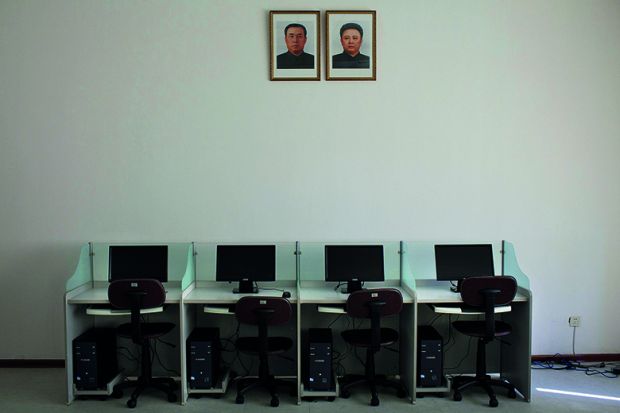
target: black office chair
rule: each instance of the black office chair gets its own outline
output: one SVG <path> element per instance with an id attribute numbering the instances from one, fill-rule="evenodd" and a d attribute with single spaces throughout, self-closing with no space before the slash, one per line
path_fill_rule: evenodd
<path id="1" fill-rule="evenodd" d="M 461 392 L 469 387 L 476 386 L 482 387 L 487 393 L 489 397 L 489 406 L 498 407 L 498 402 L 492 386 L 500 386 L 508 390 L 508 397 L 516 399 L 516 391 L 514 386 L 506 380 L 492 379 L 486 372 L 486 345 L 496 338 L 510 334 L 512 330 L 511 326 L 505 322 L 495 320 L 495 312 L 494 307 L 510 304 L 516 295 L 517 285 L 515 278 L 510 276 L 486 276 L 466 278 L 461 282 L 461 296 L 464 303 L 469 306 L 479 308 L 485 312 L 485 320 L 475 321 L 456 321 L 451 324 L 459 332 L 468 336 L 478 338 L 476 365 L 476 377 L 458 376 L 453 378 L 454 393 L 452 398 L 456 401 L 462 400 Z"/>
<path id="2" fill-rule="evenodd" d="M 268 337 L 268 326 L 273 325 L 285 324 L 290 320 L 292 312 L 291 306 L 288 300 L 284 298 L 274 297 L 248 296 L 240 298 L 235 307 L 236 317 L 240 323 L 258 326 L 258 337 L 239 337 L 236 342 L 236 348 L 241 352 L 259 356 L 259 373 L 258 378 L 241 378 L 237 383 L 237 389 L 236 404 L 244 404 L 244 395 L 253 388 L 262 387 L 268 389 L 271 395 L 271 406 L 276 407 L 280 404 L 277 392 L 277 385 L 285 385 L 291 388 L 295 384 L 282 380 L 276 379 L 270 374 L 268 360 L 269 355 L 286 352 L 293 347 L 293 339 L 286 337 Z"/>
<path id="3" fill-rule="evenodd" d="M 154 308 L 162 306 L 165 301 L 165 291 L 163 286 L 159 281 L 150 279 L 129 279 L 114 281 L 110 283 L 108 290 L 108 297 L 110 304 L 114 307 L 131 311 L 131 323 L 122 324 L 117 330 L 117 334 L 122 337 L 131 338 L 134 343 L 141 346 L 141 371 L 138 379 L 121 383 L 114 388 L 114 396 L 122 398 L 122 389 L 129 387 L 136 387 L 127 403 L 128 408 L 136 407 L 137 399 L 143 390 L 148 387 L 156 388 L 166 393 L 169 402 L 175 402 L 177 398 L 175 392 L 177 385 L 172 378 L 152 378 L 152 360 L 150 340 L 167 334 L 176 326 L 172 323 L 156 322 L 151 323 L 141 322 L 140 309 Z"/>
<path id="4" fill-rule="evenodd" d="M 363 329 L 345 330 L 341 334 L 345 342 L 353 346 L 367 348 L 365 370 L 365 375 L 347 375 L 340 380 L 340 396 L 344 398 L 350 397 L 350 388 L 360 384 L 365 383 L 369 385 L 372 397 L 370 402 L 371 406 L 379 406 L 379 401 L 377 390 L 377 385 L 391 387 L 397 390 L 398 397 L 406 397 L 406 391 L 401 382 L 389 380 L 384 376 L 375 374 L 375 366 L 374 355 L 383 347 L 395 343 L 398 339 L 399 335 L 396 330 L 388 328 L 380 328 L 380 318 L 400 313 L 403 302 L 402 296 L 399 290 L 390 288 L 380 289 L 359 290 L 349 295 L 346 306 L 347 315 L 354 318 L 369 318 L 371 323 L 371 329 Z"/>

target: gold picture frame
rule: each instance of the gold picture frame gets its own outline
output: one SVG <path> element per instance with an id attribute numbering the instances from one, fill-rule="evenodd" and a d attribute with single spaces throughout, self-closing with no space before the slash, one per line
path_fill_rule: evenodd
<path id="1" fill-rule="evenodd" d="M 366 11 L 332 11 L 326 11 L 326 80 L 376 80 L 376 11 L 372 10 Z"/>
<path id="2" fill-rule="evenodd" d="M 296 11 L 276 10 L 269 13 L 270 51 L 270 80 L 279 81 L 320 80 L 321 44 L 320 15 L 320 11 Z"/>

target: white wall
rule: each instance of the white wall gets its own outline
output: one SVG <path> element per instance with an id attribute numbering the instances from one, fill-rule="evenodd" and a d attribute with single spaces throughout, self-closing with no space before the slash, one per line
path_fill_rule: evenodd
<path id="1" fill-rule="evenodd" d="M 377 9 L 378 73 L 376 82 L 270 82 L 268 70 L 268 10 L 291 9 L 287 1 L 45 1 L 0 0 L 0 321 L 0 358 L 63 358 L 62 286 L 75 267 L 80 244 L 87 241 L 336 240 L 512 240 L 534 290 L 534 354 L 570 352 L 572 333 L 566 322 L 571 313 L 583 316 L 575 347 L 578 353 L 620 353 L 620 331 L 616 317 L 620 283 L 620 184 L 620 47 L 620 1 L 318 1 L 294 3 L 298 9 Z"/>

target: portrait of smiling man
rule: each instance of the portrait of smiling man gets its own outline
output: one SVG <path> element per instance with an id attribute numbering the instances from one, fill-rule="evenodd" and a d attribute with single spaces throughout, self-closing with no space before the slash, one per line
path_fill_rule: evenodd
<path id="1" fill-rule="evenodd" d="M 368 69 L 370 66 L 370 61 L 369 57 L 359 52 L 362 45 L 363 37 L 363 29 L 358 23 L 345 23 L 340 30 L 340 42 L 344 52 L 332 56 L 332 68 Z"/>
<path id="2" fill-rule="evenodd" d="M 291 23 L 286 26 L 284 30 L 284 36 L 287 52 L 281 54 L 277 56 L 277 69 L 310 69 L 314 68 L 314 55 L 305 52 L 304 49 L 307 39 L 307 31 L 304 25 L 297 23 Z"/>

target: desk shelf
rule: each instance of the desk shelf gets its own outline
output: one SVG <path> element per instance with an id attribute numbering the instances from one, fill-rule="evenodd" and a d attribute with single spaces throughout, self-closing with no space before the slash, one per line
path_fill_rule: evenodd
<path id="1" fill-rule="evenodd" d="M 333 398 L 338 397 L 339 393 L 339 385 L 338 380 L 335 380 L 335 390 L 315 391 L 305 389 L 303 383 L 301 383 L 300 392 L 300 397 L 322 397 Z"/>
<path id="2" fill-rule="evenodd" d="M 125 379 L 124 375 L 122 373 L 118 373 L 111 381 L 107 383 L 105 388 L 96 390 L 81 390 L 77 389 L 76 384 L 73 385 L 74 391 L 74 396 L 108 396 L 112 395 L 115 386 L 121 382 Z"/>
<path id="3" fill-rule="evenodd" d="M 416 387 L 416 395 L 433 394 L 441 394 L 445 395 L 450 393 L 451 389 L 451 380 L 447 376 L 443 376 L 442 381 L 442 385 L 434 387 Z"/>
<path id="4" fill-rule="evenodd" d="M 226 369 L 221 377 L 218 381 L 215 386 L 209 389 L 188 389 L 188 393 L 191 395 L 209 394 L 214 395 L 218 395 L 225 394 L 227 390 L 228 385 L 230 381 L 230 370 Z"/>

